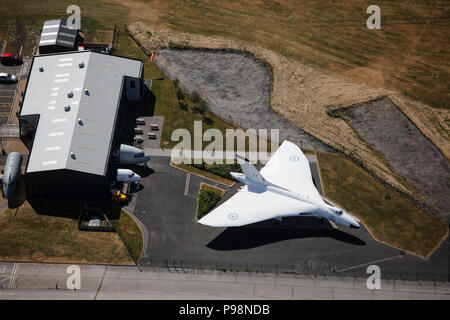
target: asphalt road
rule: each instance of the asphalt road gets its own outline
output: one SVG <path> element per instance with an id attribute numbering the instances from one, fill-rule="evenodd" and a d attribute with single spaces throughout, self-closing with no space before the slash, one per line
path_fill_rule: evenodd
<path id="1" fill-rule="evenodd" d="M 448 239 L 439 247 L 428 261 L 411 255 L 404 255 L 399 250 L 375 241 L 364 227 L 357 230 L 339 226 L 337 230 L 325 221 L 322 225 L 316 218 L 289 218 L 280 223 L 276 223 L 271 220 L 239 228 L 213 228 L 201 225 L 195 222 L 197 198 L 202 178 L 192 175 L 186 188 L 186 173 L 169 166 L 169 158 L 153 156 L 149 165 L 155 172 L 141 181 L 144 188 L 136 195 L 134 215 L 146 226 L 149 236 L 147 251 L 141 262 L 145 267 L 166 261 L 175 260 L 174 266 L 182 261 L 187 267 L 212 266 L 227 268 L 238 265 L 251 270 L 268 270 L 273 271 L 293 266 L 298 270 L 313 272 L 336 270 L 345 273 L 364 270 L 367 265 L 374 263 L 386 271 L 404 277 L 431 277 L 431 273 L 438 273 L 446 280 L 448 276 Z M 225 195 L 225 199 L 237 191 L 237 186 Z"/>
<path id="2" fill-rule="evenodd" d="M 277 299 L 367 299 L 439 299 L 446 300 L 450 299 L 450 283 L 407 281 L 389 281 L 381 280 L 379 289 L 367 289 L 367 274 L 362 278 L 324 277 L 267 274 L 243 272 L 224 272 L 208 270 L 180 270 L 176 272 L 165 269 L 144 268 L 140 271 L 135 267 L 88 265 L 18 263 L 17 263 L 0 262 L 0 299 L 80 299 L 87 300 L 116 299 L 180 299 L 184 300 Z M 76 290 L 68 287 L 74 281 L 68 281 L 73 274 L 75 268 L 80 270 Z M 163 310 L 168 314 L 177 310 Z"/>

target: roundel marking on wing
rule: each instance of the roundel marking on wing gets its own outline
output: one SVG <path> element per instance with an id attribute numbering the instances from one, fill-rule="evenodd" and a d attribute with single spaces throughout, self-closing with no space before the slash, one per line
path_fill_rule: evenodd
<path id="1" fill-rule="evenodd" d="M 234 221 L 238 219 L 239 217 L 240 216 L 236 213 L 231 213 L 229 214 L 228 215 L 228 219 L 232 221 Z"/>
<path id="2" fill-rule="evenodd" d="M 290 161 L 299 161 L 300 159 L 301 158 L 297 155 L 291 155 L 289 158 Z"/>

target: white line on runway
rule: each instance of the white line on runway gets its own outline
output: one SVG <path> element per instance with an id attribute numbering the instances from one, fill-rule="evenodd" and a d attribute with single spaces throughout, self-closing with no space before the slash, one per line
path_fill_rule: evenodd
<path id="1" fill-rule="evenodd" d="M 185 197 L 188 193 L 189 184 L 190 180 L 190 174 L 188 173 L 186 177 L 186 181 L 185 186 L 184 193 Z"/>
<path id="2" fill-rule="evenodd" d="M 10 281 L 8 286 L 9 288 L 13 288 L 13 286 L 14 282 L 18 267 L 19 267 L 19 263 L 15 263 L 13 267 L 13 269 L 11 275 Z"/>
<path id="3" fill-rule="evenodd" d="M 10 280 L 10 277 L 7 277 L 1 280 L 0 279 L 0 283 L 7 280 Z"/>
<path id="4" fill-rule="evenodd" d="M 12 296 L 15 294 L 13 293 L 5 293 L 7 292 L 4 293 L 0 292 L 0 295 L 8 295 Z"/>
<path id="5" fill-rule="evenodd" d="M 336 272 L 340 272 L 347 271 L 352 269 L 359 268 L 365 266 L 374 264 L 385 261 L 390 260 L 401 257 L 404 257 L 404 255 L 397 255 L 395 256 L 389 257 L 373 261 L 357 265 L 342 269 L 336 271 Z"/>

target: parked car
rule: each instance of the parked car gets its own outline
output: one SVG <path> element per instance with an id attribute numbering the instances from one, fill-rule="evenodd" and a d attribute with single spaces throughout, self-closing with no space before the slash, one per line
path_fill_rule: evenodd
<path id="1" fill-rule="evenodd" d="M 9 65 L 18 65 L 23 63 L 23 60 L 21 56 L 17 54 L 9 53 L 4 53 L 0 55 L 0 61 L 2 64 Z"/>
<path id="2" fill-rule="evenodd" d="M 17 78 L 16 76 L 9 73 L 0 73 L 0 83 L 17 83 Z"/>

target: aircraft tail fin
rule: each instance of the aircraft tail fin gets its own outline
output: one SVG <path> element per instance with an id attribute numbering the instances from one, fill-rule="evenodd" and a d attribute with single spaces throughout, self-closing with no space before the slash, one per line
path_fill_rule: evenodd
<path id="1" fill-rule="evenodd" d="M 265 181 L 263 177 L 259 172 L 254 166 L 253 164 L 243 157 L 236 154 L 236 158 L 241 167 L 243 172 L 245 176 L 250 178 L 255 181 L 262 183 L 266 182 Z"/>

